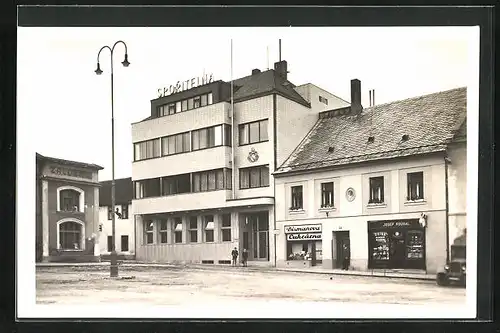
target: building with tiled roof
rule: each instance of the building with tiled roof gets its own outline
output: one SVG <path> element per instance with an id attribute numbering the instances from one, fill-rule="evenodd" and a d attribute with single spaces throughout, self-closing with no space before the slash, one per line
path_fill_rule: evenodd
<path id="1" fill-rule="evenodd" d="M 450 243 L 465 228 L 466 132 L 466 88 L 459 88 L 366 108 L 361 107 L 361 83 L 355 79 L 351 83 L 351 105 L 321 112 L 310 132 L 279 167 L 275 173 L 277 240 L 277 266 L 322 265 L 327 268 L 344 268 L 358 270 L 385 269 L 412 270 L 435 273 L 446 263 Z"/>
<path id="2" fill-rule="evenodd" d="M 132 179 L 134 190 L 132 205 L 137 228 L 136 259 L 146 261 L 213 263 L 230 263 L 230 253 L 236 247 L 240 253 L 246 248 L 249 254 L 249 261 L 261 265 L 274 265 L 276 256 L 274 242 L 275 219 L 274 180 L 272 173 L 282 164 L 304 138 L 316 122 L 320 112 L 350 104 L 313 84 L 294 85 L 289 79 L 287 61 L 279 61 L 274 64 L 274 69 L 263 71 L 256 69 L 249 71 L 249 75 L 232 81 L 214 80 L 206 76 L 176 83 L 158 90 L 159 97 L 151 101 L 151 109 L 147 118 L 131 125 L 134 150 L 134 161 L 132 167 Z"/>

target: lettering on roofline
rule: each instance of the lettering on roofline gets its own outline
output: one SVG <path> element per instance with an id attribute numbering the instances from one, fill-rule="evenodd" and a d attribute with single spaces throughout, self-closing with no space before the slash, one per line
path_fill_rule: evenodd
<path id="1" fill-rule="evenodd" d="M 157 93 L 158 91 L 158 98 L 164 97 L 173 94 L 188 90 L 199 86 L 211 83 L 214 81 L 213 74 L 205 74 L 200 77 L 193 78 L 183 81 L 177 81 L 174 85 L 166 86 L 162 88 L 158 88 Z"/>

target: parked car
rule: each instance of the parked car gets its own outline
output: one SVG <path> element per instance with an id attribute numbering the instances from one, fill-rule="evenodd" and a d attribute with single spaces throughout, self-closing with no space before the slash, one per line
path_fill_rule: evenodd
<path id="1" fill-rule="evenodd" d="M 458 284 L 464 287 L 466 286 L 466 244 L 452 244 L 451 247 L 450 260 L 444 267 L 444 271 L 437 274 L 436 281 L 439 286 L 446 286 L 452 284 Z"/>

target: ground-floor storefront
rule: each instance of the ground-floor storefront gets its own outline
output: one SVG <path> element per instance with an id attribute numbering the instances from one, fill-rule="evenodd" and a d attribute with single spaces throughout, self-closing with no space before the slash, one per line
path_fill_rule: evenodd
<path id="1" fill-rule="evenodd" d="M 444 211 L 436 211 L 425 214 L 425 222 L 421 217 L 421 212 L 415 213 L 392 214 L 373 216 L 364 216 L 282 221 L 277 221 L 278 236 L 276 241 L 277 267 L 303 267 L 320 266 L 324 268 L 341 269 L 346 266 L 351 270 L 357 270 L 361 271 L 382 269 L 389 270 L 417 270 L 429 273 L 436 273 L 446 262 L 446 215 Z"/>
<path id="2" fill-rule="evenodd" d="M 231 253 L 234 248 L 238 249 L 239 256 L 237 261 L 241 263 L 243 250 L 246 249 L 248 256 L 248 261 L 255 265 L 274 265 L 274 211 L 272 205 L 263 206 L 217 209 L 207 209 L 196 211 L 169 213 L 136 215 L 136 259 L 148 262 L 194 263 L 211 264 L 231 264 Z"/>

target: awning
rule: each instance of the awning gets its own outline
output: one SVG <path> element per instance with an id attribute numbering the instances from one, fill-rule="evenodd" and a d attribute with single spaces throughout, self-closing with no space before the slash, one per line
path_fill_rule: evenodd
<path id="1" fill-rule="evenodd" d="M 176 231 L 181 231 L 183 230 L 183 226 L 182 223 L 178 223 L 177 225 L 176 223 L 175 230 Z"/>
<path id="2" fill-rule="evenodd" d="M 206 230 L 214 230 L 214 222 L 207 222 L 205 229 Z"/>

